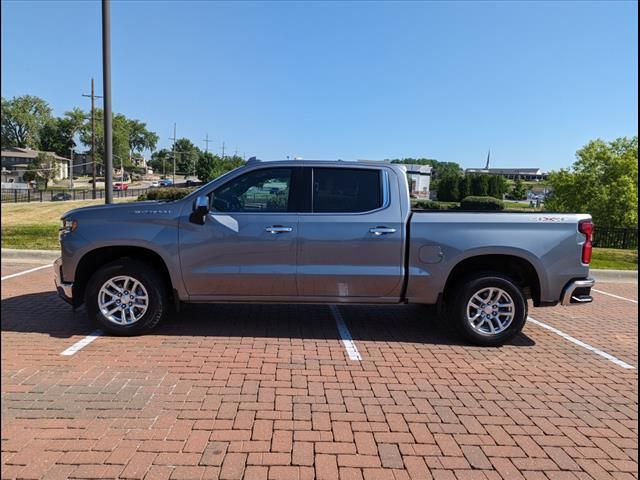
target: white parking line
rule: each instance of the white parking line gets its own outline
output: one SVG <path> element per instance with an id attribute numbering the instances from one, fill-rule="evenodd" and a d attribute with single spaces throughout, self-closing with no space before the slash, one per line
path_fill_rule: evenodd
<path id="1" fill-rule="evenodd" d="M 612 294 L 607 292 L 602 291 L 592 288 L 591 290 L 608 296 L 627 301 L 637 304 L 639 302 L 636 300 L 630 299 Z"/>
<path id="2" fill-rule="evenodd" d="M 621 360 L 614 356 L 596 348 L 569 335 L 549 325 L 534 319 L 532 317 L 528 317 L 528 321 L 559 335 L 567 340 L 592 352 L 626 369 L 634 369 L 635 367 Z"/>
<path id="3" fill-rule="evenodd" d="M 52 266 L 52 264 L 49 264 L 37 267 L 24 271 L 9 275 L 5 276 L 1 278 L 0 279 L 2 281 L 19 276 L 33 272 L 42 269 L 47 268 Z"/>
<path id="4" fill-rule="evenodd" d="M 334 318 L 336 322 L 337 328 L 343 343 L 348 355 L 349 359 L 354 360 L 363 360 L 352 338 L 349 330 L 339 310 L 336 305 L 330 305 L 330 309 Z"/>
<path id="5" fill-rule="evenodd" d="M 83 348 L 88 345 L 104 333 L 100 330 L 96 330 L 89 335 L 74 344 L 62 352 L 60 355 L 65 356 L 69 356 L 73 355 Z"/>

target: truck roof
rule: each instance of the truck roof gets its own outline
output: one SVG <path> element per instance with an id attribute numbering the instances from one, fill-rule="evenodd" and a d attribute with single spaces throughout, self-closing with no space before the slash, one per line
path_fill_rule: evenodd
<path id="1" fill-rule="evenodd" d="M 336 160 L 314 159 L 294 160 L 263 160 L 252 158 L 247 161 L 246 166 L 252 166 L 258 164 L 274 164 L 286 166 L 310 166 L 314 165 L 351 166 L 359 166 L 363 165 L 374 166 L 392 166 L 399 167 L 402 165 L 394 164 L 386 160 L 344 160 L 340 159 Z"/>

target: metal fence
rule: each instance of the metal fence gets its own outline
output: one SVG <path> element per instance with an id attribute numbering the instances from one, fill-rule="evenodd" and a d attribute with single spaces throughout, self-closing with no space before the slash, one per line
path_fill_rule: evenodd
<path id="1" fill-rule="evenodd" d="M 93 199 L 93 190 L 89 189 L 85 190 L 50 190 L 42 191 L 15 189 L 1 189 L 1 203 L 36 202 L 63 201 L 74 200 L 86 200 Z M 113 198 L 117 198 L 136 197 L 149 191 L 149 188 L 136 188 L 138 189 L 113 190 Z M 103 199 L 105 195 L 105 190 L 96 190 L 96 199 Z"/>
<path id="2" fill-rule="evenodd" d="M 596 225 L 594 232 L 593 247 L 624 249 L 633 249 L 638 247 L 638 228 L 632 228 L 600 227 Z"/>

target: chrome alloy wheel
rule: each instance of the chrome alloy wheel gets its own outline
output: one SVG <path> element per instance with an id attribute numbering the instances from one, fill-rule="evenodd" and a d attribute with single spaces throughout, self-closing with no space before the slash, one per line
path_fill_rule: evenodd
<path id="1" fill-rule="evenodd" d="M 135 323 L 141 319 L 147 311 L 149 303 L 149 299 L 147 291 L 139 281 L 129 276 L 116 276 L 106 281 L 99 290 L 98 297 L 98 306 L 101 312 L 109 321 L 118 325 L 130 325 Z"/>
<path id="2" fill-rule="evenodd" d="M 499 288 L 491 287 L 487 287 L 479 290 L 472 296 L 467 305 L 466 314 L 467 320 L 472 328 L 479 333 L 483 335 L 496 335 L 501 333 L 507 329 L 511 324 L 515 315 L 515 305 L 513 300 L 507 292 Z"/>

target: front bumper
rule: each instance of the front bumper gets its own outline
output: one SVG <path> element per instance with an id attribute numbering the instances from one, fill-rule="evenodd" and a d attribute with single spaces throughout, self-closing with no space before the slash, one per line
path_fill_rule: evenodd
<path id="1" fill-rule="evenodd" d="M 587 279 L 573 280 L 566 285 L 562 292 L 561 303 L 564 306 L 591 303 L 593 299 L 590 294 L 590 290 L 594 285 L 596 281 L 592 278 L 585 278 Z"/>
<path id="2" fill-rule="evenodd" d="M 73 283 L 67 283 L 63 282 L 62 271 L 62 258 L 60 257 L 54 261 L 53 267 L 54 271 L 54 280 L 57 292 L 60 297 L 69 304 L 73 304 L 72 292 L 73 288 Z"/>

